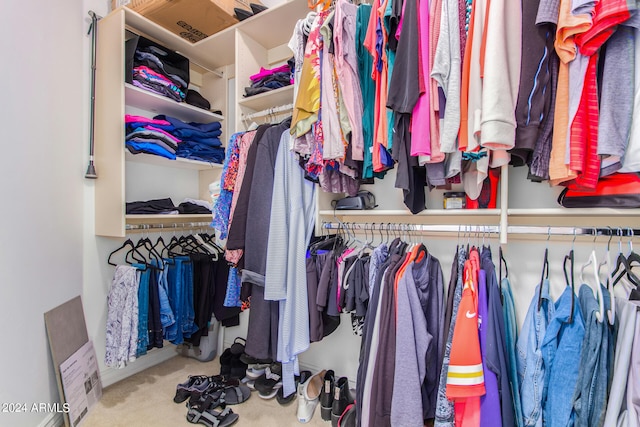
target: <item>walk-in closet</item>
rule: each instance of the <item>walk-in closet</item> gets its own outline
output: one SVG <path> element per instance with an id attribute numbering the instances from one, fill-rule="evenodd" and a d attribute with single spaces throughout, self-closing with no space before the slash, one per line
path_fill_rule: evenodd
<path id="1" fill-rule="evenodd" d="M 57 2 L 8 0 L 0 6 L 5 104 L 1 120 L 6 151 L 0 168 L 6 205 L 3 213 L 0 312 L 4 315 L 0 426 L 204 426 L 459 427 L 640 427 L 640 58 L 638 6 L 621 1 L 389 0 L 76 0 Z"/>

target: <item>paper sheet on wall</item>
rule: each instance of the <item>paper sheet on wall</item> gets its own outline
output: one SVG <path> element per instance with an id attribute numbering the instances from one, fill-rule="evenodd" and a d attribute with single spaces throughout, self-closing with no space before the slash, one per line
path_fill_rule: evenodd
<path id="1" fill-rule="evenodd" d="M 77 351 L 60 365 L 60 369 L 65 399 L 69 406 L 69 417 L 71 426 L 79 426 L 88 413 L 90 408 L 98 402 L 102 395 L 102 389 L 96 355 L 92 342 L 88 341 Z"/>

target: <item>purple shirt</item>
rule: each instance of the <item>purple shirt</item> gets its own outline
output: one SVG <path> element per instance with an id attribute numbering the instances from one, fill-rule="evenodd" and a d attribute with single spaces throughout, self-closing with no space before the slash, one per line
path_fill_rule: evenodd
<path id="1" fill-rule="evenodd" d="M 486 394 L 481 397 L 481 410 L 480 427 L 502 427 L 502 421 L 499 388 L 496 374 L 487 367 L 485 362 L 487 341 L 488 309 L 488 305 L 486 279 L 486 272 L 480 268 L 478 278 L 478 304 L 480 344 L 483 362 L 484 379 Z"/>

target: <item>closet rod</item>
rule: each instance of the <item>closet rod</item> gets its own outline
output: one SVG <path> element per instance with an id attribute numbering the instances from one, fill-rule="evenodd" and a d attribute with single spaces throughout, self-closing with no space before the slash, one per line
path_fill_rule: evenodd
<path id="1" fill-rule="evenodd" d="M 500 234 L 500 226 L 490 225 L 433 225 L 398 223 L 360 223 L 346 222 L 342 223 L 326 222 L 321 226 L 325 229 L 332 230 L 345 229 L 349 231 L 358 232 L 383 231 L 416 232 L 439 232 L 462 233 L 487 233 Z M 628 227 L 588 227 L 544 226 L 507 226 L 507 234 L 552 235 L 560 235 L 571 236 L 576 235 L 634 237 L 640 237 L 640 229 L 636 229 Z"/>
<path id="2" fill-rule="evenodd" d="M 180 223 L 158 224 L 127 224 L 125 228 L 128 231 L 140 231 L 157 230 L 170 231 L 180 229 L 208 228 L 209 228 L 211 224 L 210 222 L 190 222 L 188 223 Z"/>
<path id="3" fill-rule="evenodd" d="M 243 115 L 243 120 L 248 120 L 259 117 L 266 116 L 270 114 L 273 114 L 285 112 L 290 112 L 294 106 L 291 102 L 290 104 L 283 105 L 262 110 L 254 113 Z"/>

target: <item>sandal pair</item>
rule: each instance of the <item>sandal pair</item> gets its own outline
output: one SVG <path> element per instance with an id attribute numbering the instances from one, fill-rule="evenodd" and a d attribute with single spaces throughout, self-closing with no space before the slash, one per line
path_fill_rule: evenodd
<path id="1" fill-rule="evenodd" d="M 186 417 L 187 421 L 194 424 L 201 424 L 210 427 L 228 427 L 235 423 L 239 418 L 238 414 L 235 414 L 229 407 L 221 411 L 210 409 L 199 410 L 201 408 L 193 407 L 188 410 Z"/>

